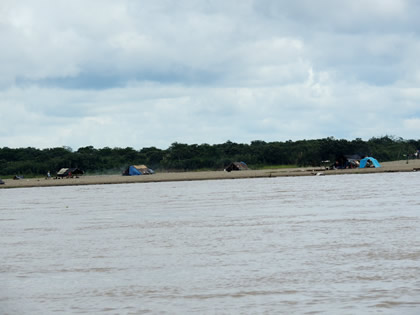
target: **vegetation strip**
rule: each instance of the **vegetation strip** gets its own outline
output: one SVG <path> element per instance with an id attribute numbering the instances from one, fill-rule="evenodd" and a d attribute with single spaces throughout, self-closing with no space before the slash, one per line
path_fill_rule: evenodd
<path id="1" fill-rule="evenodd" d="M 75 151 L 68 147 L 42 149 L 30 148 L 0 148 L 0 177 L 23 175 L 27 177 L 45 176 L 49 170 L 53 175 L 62 168 L 79 168 L 85 171 L 87 175 L 104 174 L 119 174 L 130 165 L 144 164 L 157 172 L 170 171 L 222 170 L 233 161 L 244 161 L 250 169 L 274 168 L 278 165 L 313 166 L 320 166 L 324 160 L 332 164 L 338 156 L 348 154 L 358 154 L 362 156 L 372 156 L 381 162 L 406 159 L 410 158 L 420 147 L 420 140 L 408 140 L 386 136 L 379 138 L 372 138 L 367 141 L 358 138 L 351 141 L 330 137 L 325 139 L 276 142 L 253 141 L 249 144 L 242 144 L 229 141 L 222 144 L 190 144 L 174 143 L 166 150 L 150 147 L 137 150 L 130 147 L 124 148 L 106 148 L 96 149 L 91 146 L 83 147 Z"/>

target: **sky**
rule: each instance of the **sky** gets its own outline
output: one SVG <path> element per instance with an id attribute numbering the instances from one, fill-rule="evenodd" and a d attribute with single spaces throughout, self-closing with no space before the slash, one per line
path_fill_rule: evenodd
<path id="1" fill-rule="evenodd" d="M 327 138 L 348 139 L 390 136 L 412 139 L 420 139 L 420 2 L 415 0 L 296 0 L 118 0 L 0 0 L 0 147 L 26 147 L 47 148 L 67 146 L 75 149 L 91 145 L 95 147 L 131 147 L 137 149 L 154 146 L 165 149 L 175 142 L 192 144 L 233 142 L 248 143 L 255 140 L 279 141 Z"/>

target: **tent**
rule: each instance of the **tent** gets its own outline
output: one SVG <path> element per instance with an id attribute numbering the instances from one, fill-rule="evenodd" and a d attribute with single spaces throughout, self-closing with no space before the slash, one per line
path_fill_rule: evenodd
<path id="1" fill-rule="evenodd" d="M 224 170 L 228 172 L 232 171 L 232 170 L 236 171 L 243 170 L 247 170 L 249 169 L 246 163 L 244 162 L 233 162 L 229 164 Z"/>
<path id="2" fill-rule="evenodd" d="M 356 154 L 352 154 L 354 155 L 341 155 L 336 158 L 336 162 L 330 168 L 337 169 L 355 168 L 359 167 L 359 160 L 361 159 L 360 155 Z"/>
<path id="3" fill-rule="evenodd" d="M 5 183 L 1 178 L 0 180 L 0 184 L 5 184 Z"/>
<path id="4" fill-rule="evenodd" d="M 131 165 L 124 171 L 122 175 L 127 176 L 148 175 L 153 174 L 154 174 L 154 171 L 146 166 L 147 165 Z"/>
<path id="5" fill-rule="evenodd" d="M 373 166 L 376 168 L 381 167 L 381 166 L 377 160 L 375 158 L 371 157 L 366 157 L 361 160 L 360 159 L 360 164 L 359 168 L 363 168 Z"/>
<path id="6" fill-rule="evenodd" d="M 71 173 L 72 177 L 74 175 L 83 175 L 84 173 L 85 172 L 78 168 L 61 168 L 57 173 L 57 177 L 65 177 L 70 176 Z"/>

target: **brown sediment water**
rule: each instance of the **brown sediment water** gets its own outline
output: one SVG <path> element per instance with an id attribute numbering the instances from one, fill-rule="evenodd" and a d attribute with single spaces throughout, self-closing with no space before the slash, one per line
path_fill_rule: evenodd
<path id="1" fill-rule="evenodd" d="M 138 185 L 127 184 L 8 189 L 0 191 L 0 314 L 102 314 L 166 314 L 306 314 L 324 313 L 333 314 L 418 314 L 420 309 L 420 195 L 418 191 L 420 174 L 412 172 L 357 175 L 260 178 L 253 179 L 163 182 Z"/>

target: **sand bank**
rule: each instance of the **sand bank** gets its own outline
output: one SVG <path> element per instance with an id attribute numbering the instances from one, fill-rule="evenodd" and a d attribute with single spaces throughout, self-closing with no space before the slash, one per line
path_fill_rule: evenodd
<path id="1" fill-rule="evenodd" d="M 77 178 L 51 179 L 40 178 L 22 179 L 18 180 L 8 179 L 2 179 L 6 184 L 0 185 L 0 189 L 11 188 L 37 187 L 58 186 L 81 185 L 113 184 L 130 183 L 158 182 L 179 181 L 209 180 L 226 179 L 253 178 L 277 177 L 286 176 L 312 176 L 327 175 L 350 174 L 362 174 L 392 172 L 403 172 L 420 171 L 420 160 L 404 161 L 383 162 L 381 168 L 354 169 L 336 170 L 326 170 L 323 168 L 315 167 L 280 169 L 255 170 L 226 172 L 222 171 L 186 172 L 179 172 L 157 173 L 153 175 L 135 176 L 110 175 L 88 176 L 81 176 Z"/>

